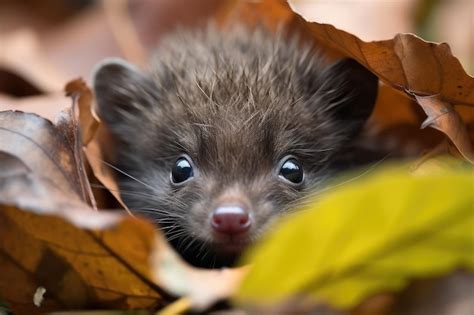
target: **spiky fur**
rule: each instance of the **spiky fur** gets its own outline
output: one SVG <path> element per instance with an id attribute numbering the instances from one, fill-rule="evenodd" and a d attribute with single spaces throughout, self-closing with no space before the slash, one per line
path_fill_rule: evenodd
<path id="1" fill-rule="evenodd" d="M 223 33 L 212 26 L 198 32 L 180 32 L 163 41 L 146 73 L 116 62 L 109 62 L 99 67 L 95 75 L 95 87 L 98 103 L 98 113 L 108 126 L 118 143 L 114 164 L 142 183 L 122 174 L 117 174 L 123 199 L 131 209 L 145 214 L 160 224 L 171 242 L 187 260 L 198 266 L 221 266 L 231 264 L 237 255 L 220 255 L 218 249 L 212 238 L 208 221 L 210 213 L 220 196 L 235 192 L 246 195 L 252 206 L 253 223 L 251 234 L 252 240 L 257 239 L 273 220 L 290 209 L 297 201 L 319 185 L 324 178 L 331 174 L 331 161 L 356 134 L 372 110 L 376 92 L 376 78 L 350 60 L 328 68 L 311 45 L 305 44 L 281 31 L 275 35 L 263 28 L 252 30 L 237 26 Z M 287 155 L 295 156 L 302 164 L 305 174 L 304 185 L 295 188 L 277 177 L 280 160 Z M 184 153 L 192 159 L 195 169 L 195 179 L 177 188 L 170 184 L 170 171 L 177 158 Z M 356 83 L 354 77 L 369 82 Z"/>

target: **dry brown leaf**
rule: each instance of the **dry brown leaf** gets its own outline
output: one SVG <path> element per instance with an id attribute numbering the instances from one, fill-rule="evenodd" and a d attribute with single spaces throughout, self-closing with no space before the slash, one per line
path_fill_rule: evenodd
<path id="1" fill-rule="evenodd" d="M 115 173 L 116 171 L 112 164 L 106 162 L 107 158 L 104 155 L 107 147 L 112 146 L 113 143 L 104 127 L 100 124 L 97 131 L 87 146 L 84 147 L 84 152 L 95 177 L 111 194 L 122 207 L 124 209 L 131 215 L 133 215 L 121 198 L 118 185 L 115 179 Z"/>
<path id="2" fill-rule="evenodd" d="M 420 129 L 420 125 L 425 116 L 422 110 L 415 100 L 409 98 L 402 94 L 403 92 L 394 89 L 384 84 L 380 84 L 377 104 L 366 126 L 366 138 L 364 143 L 375 150 L 378 147 L 383 147 L 386 152 L 394 152 L 395 156 L 417 157 L 424 152 L 432 149 L 445 139 L 444 135 L 440 132 L 431 128 Z"/>
<path id="3" fill-rule="evenodd" d="M 57 126 L 39 116 L 16 111 L 8 111 L 0 113 L 0 142 L 2 151 L 21 158 L 24 163 L 40 177 L 46 179 L 51 182 L 65 194 L 70 196 L 73 200 L 86 200 L 87 192 L 82 188 L 88 184 L 81 181 L 80 170 L 76 167 L 74 147 L 64 133 L 60 132 Z"/>
<path id="4" fill-rule="evenodd" d="M 0 280 L 0 294 L 10 305 L 16 314 L 35 314 L 55 310 L 77 309 L 94 307 L 99 308 L 150 308 L 162 302 L 161 290 L 150 280 L 151 274 L 148 257 L 153 250 L 162 250 L 155 238 L 155 229 L 151 224 L 128 217 L 109 212 L 93 213 L 87 206 L 64 195 L 54 198 L 50 197 L 59 189 L 53 183 L 38 177 L 18 158 L 3 152 L 0 156 L 0 205 L 0 266 L 2 273 Z M 33 304 L 33 295 L 40 286 L 47 289 L 40 309 Z"/>
<path id="5" fill-rule="evenodd" d="M 153 226 L 145 222 L 107 212 L 95 213 L 85 204 L 78 173 L 80 160 L 75 157 L 77 126 L 67 112 L 56 126 L 37 115 L 11 111 L 0 113 L 0 138 L 2 145 L 0 157 L 0 207 L 1 269 L 8 270 L 9 277 L 0 277 L 0 293 L 18 314 L 32 314 L 51 310 L 93 307 L 128 308 L 150 307 L 162 302 L 160 288 L 150 280 L 152 271 L 149 264 L 150 253 L 159 239 Z M 42 309 L 37 309 L 33 304 L 33 295 L 39 287 L 44 287 L 46 291 Z"/>
<path id="6" fill-rule="evenodd" d="M 429 126 L 445 133 L 456 146 L 465 159 L 474 164 L 474 153 L 471 142 L 465 125 L 460 115 L 451 104 L 441 100 L 438 96 L 416 96 L 416 98 L 428 117 L 423 123 L 421 127 L 424 128 Z"/>
<path id="7" fill-rule="evenodd" d="M 68 82 L 65 87 L 66 95 L 72 98 L 73 103 L 77 104 L 79 117 L 79 124 L 81 131 L 81 136 L 83 145 L 87 145 L 91 140 L 97 129 L 98 125 L 98 119 L 95 118 L 93 113 L 90 108 L 92 101 L 93 96 L 91 91 L 83 80 L 81 78 Z"/>
<path id="8" fill-rule="evenodd" d="M 73 98 L 73 104 L 78 102 L 79 112 L 79 117 L 78 124 L 79 128 L 82 132 L 83 145 L 83 151 L 87 159 L 88 164 L 91 168 L 94 176 L 111 194 L 115 199 L 129 214 L 133 216 L 132 212 L 128 208 L 122 200 L 119 192 L 119 188 L 115 180 L 115 172 L 118 172 L 113 165 L 107 162 L 111 159 L 107 156 L 107 152 L 111 151 L 114 145 L 113 141 L 106 130 L 97 117 L 94 112 L 93 105 L 93 95 L 90 89 L 82 79 L 77 79 L 67 83 L 65 89 L 67 94 Z"/>
<path id="9" fill-rule="evenodd" d="M 474 104 L 474 79 L 465 72 L 458 59 L 452 55 L 448 45 L 444 43 L 438 44 L 424 41 L 412 34 L 399 34 L 391 40 L 364 42 L 355 36 L 344 31 L 336 29 L 333 25 L 306 22 L 306 27 L 314 39 L 355 59 L 370 70 L 386 83 L 398 89 L 409 91 L 418 95 L 441 95 L 445 101 L 457 104 Z M 294 16 L 301 23 L 305 23 L 301 16 Z"/>

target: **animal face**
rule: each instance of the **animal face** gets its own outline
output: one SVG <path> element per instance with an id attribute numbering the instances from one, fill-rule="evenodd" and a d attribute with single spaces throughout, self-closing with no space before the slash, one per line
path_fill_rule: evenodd
<path id="1" fill-rule="evenodd" d="M 120 60 L 109 60 L 98 66 L 94 76 L 94 88 L 97 100 L 97 111 L 116 141 L 114 165 L 121 170 L 117 177 L 123 200 L 131 209 L 147 216 L 161 227 L 170 242 L 186 260 L 199 267 L 217 267 L 231 265 L 243 250 L 266 230 L 274 220 L 292 209 L 298 201 L 320 185 L 325 178 L 331 175 L 331 162 L 342 148 L 356 135 L 373 109 L 377 92 L 377 78 L 353 60 L 345 59 L 331 66 L 323 66 L 321 59 L 312 49 L 293 39 L 286 40 L 283 34 L 272 34 L 262 29 L 250 30 L 238 28 L 223 33 L 211 27 L 203 32 L 171 36 L 158 52 L 151 70 L 142 71 Z"/>

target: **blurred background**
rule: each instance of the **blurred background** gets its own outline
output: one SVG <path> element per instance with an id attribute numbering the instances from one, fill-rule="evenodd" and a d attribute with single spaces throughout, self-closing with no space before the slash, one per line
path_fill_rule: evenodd
<path id="1" fill-rule="evenodd" d="M 158 43 L 161 37 L 179 25 L 189 26 L 196 25 L 215 12 L 223 2 L 219 0 L 43 0 L 0 0 L 0 72 L 0 94 L 33 93 L 12 91 L 12 75 L 23 77 L 34 83 L 36 87 L 44 91 L 60 91 L 66 81 L 79 76 L 89 79 L 92 67 L 103 58 L 111 56 L 120 56 L 135 60 L 146 60 L 146 52 Z M 414 33 L 426 40 L 438 42 L 448 42 L 468 73 L 474 74 L 474 0 L 292 0 L 290 5 L 308 20 L 332 24 L 365 40 L 375 40 L 388 39 L 401 32 Z"/>

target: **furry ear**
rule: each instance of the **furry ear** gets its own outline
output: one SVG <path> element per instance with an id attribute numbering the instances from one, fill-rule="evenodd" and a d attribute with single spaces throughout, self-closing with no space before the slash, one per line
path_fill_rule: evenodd
<path id="1" fill-rule="evenodd" d="M 336 63 L 324 70 L 320 77 L 320 85 L 316 93 L 328 106 L 327 110 L 333 116 L 335 120 L 347 126 L 350 133 L 357 133 L 362 127 L 371 114 L 374 108 L 378 91 L 378 78 L 359 63 L 352 59 L 346 58 Z"/>
<path id="2" fill-rule="evenodd" d="M 96 99 L 96 111 L 100 118 L 110 127 L 113 133 L 115 126 L 128 119 L 139 118 L 142 109 L 153 105 L 157 100 L 151 79 L 147 78 L 138 68 L 121 59 L 115 58 L 105 60 L 96 67 L 93 76 L 93 87 Z"/>

